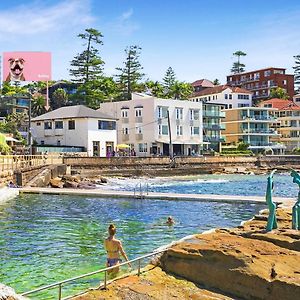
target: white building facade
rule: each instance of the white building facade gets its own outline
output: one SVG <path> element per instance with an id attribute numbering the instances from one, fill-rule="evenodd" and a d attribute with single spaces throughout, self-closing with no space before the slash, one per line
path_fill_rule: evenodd
<path id="1" fill-rule="evenodd" d="M 216 104 L 223 104 L 225 109 L 228 109 L 244 107 L 252 107 L 252 93 L 245 89 L 237 87 L 232 87 L 225 85 L 221 85 L 213 87 L 209 88 L 206 88 L 198 92 L 193 93 L 189 100 L 195 102 L 200 102 Z"/>
<path id="2" fill-rule="evenodd" d="M 75 147 L 80 148 L 90 156 L 99 156 L 104 157 L 113 152 L 116 148 L 117 139 L 116 124 L 116 120 L 112 117 L 105 115 L 100 112 L 81 105 L 74 106 L 62 107 L 56 110 L 47 113 L 32 119 L 32 135 L 37 144 L 42 146 L 45 145 L 61 147 Z"/>
<path id="3" fill-rule="evenodd" d="M 183 100 L 161 99 L 146 95 L 133 93 L 132 100 L 107 103 L 102 103 L 99 111 L 110 115 L 117 119 L 117 135 L 118 143 L 124 143 L 129 145 L 135 152 L 137 156 L 164 155 L 170 155 L 171 151 L 175 155 L 195 155 L 201 152 L 203 144 L 202 102 L 194 102 Z M 168 123 L 168 114 L 169 112 L 170 129 Z M 171 140 L 172 148 L 168 148 Z"/>

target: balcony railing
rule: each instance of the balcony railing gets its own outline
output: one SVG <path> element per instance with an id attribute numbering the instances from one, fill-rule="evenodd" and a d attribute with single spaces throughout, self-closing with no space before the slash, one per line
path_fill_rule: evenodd
<path id="1" fill-rule="evenodd" d="M 203 117 L 212 117 L 221 118 L 225 117 L 225 112 L 221 111 L 219 112 L 214 111 L 210 111 L 204 110 L 203 113 Z"/>
<path id="2" fill-rule="evenodd" d="M 257 120 L 270 121 L 275 121 L 278 119 L 272 116 L 262 115 L 253 115 L 251 116 L 242 116 L 242 120 L 255 120 L 253 121 Z"/>
<path id="3" fill-rule="evenodd" d="M 225 142 L 225 137 L 219 136 L 205 136 L 204 138 L 203 136 L 203 141 L 206 142 Z"/>
<path id="4" fill-rule="evenodd" d="M 277 131 L 270 129 L 245 129 L 244 128 L 243 133 L 254 133 L 269 134 L 276 134 L 274 135 L 278 134 Z"/>

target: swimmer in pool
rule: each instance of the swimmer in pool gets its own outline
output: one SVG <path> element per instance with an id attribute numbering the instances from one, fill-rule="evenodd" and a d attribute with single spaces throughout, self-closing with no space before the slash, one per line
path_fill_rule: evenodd
<path id="1" fill-rule="evenodd" d="M 170 216 L 169 216 L 166 222 L 167 225 L 174 225 L 175 223 L 174 219 Z"/>
<path id="2" fill-rule="evenodd" d="M 123 248 L 121 241 L 115 238 L 116 231 L 116 227 L 112 224 L 111 224 L 108 229 L 109 237 L 105 239 L 104 244 L 105 248 L 107 252 L 107 267 L 116 266 L 118 266 L 121 261 L 120 257 L 120 253 L 123 256 L 126 261 L 128 261 L 128 258 Z M 119 267 L 117 267 L 107 272 L 110 273 L 116 273 L 119 271 Z M 128 263 L 129 267 L 131 267 L 131 263 Z"/>

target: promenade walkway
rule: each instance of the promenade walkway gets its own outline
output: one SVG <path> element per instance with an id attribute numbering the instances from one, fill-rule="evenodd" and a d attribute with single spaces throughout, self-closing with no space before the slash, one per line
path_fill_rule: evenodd
<path id="1" fill-rule="evenodd" d="M 90 190 L 84 189 L 69 189 L 65 188 L 63 189 L 49 188 L 29 187 L 24 187 L 20 189 L 20 193 L 39 194 L 49 194 L 72 195 L 90 196 L 97 197 L 129 198 L 159 199 L 168 200 L 208 201 L 225 202 L 231 202 L 235 203 L 244 202 L 261 203 L 265 203 L 265 196 L 247 196 L 227 195 L 205 194 L 187 194 L 169 193 L 147 192 L 140 193 L 139 191 L 134 193 L 133 191 L 118 191 L 112 190 L 94 189 Z M 281 203 L 285 206 L 291 206 L 295 202 L 295 198 L 281 197 L 273 197 L 273 201 L 277 203 Z"/>

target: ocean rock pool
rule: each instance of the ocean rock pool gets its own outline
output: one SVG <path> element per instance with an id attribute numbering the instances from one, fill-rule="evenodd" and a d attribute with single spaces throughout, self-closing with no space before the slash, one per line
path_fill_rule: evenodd
<path id="1" fill-rule="evenodd" d="M 229 203 L 153 200 L 99 198 L 72 196 L 50 195 L 21 195 L 4 203 L 0 204 L 0 282 L 10 286 L 20 293 L 48 284 L 102 268 L 105 264 L 106 254 L 103 247 L 103 241 L 107 235 L 107 225 L 112 222 L 117 226 L 117 237 L 121 239 L 125 249 L 130 259 L 151 252 L 161 246 L 189 235 L 217 227 L 230 227 L 239 225 L 241 221 L 249 219 L 265 206 L 260 204 L 246 203 Z M 100 275 L 63 288 L 67 295 L 78 290 L 99 283 Z M 57 289 L 46 293 L 33 295 L 31 299 L 54 299 L 53 295 L 57 296 Z M 175 225 L 170 227 L 164 224 L 168 215 L 172 215 L 176 221 Z"/>

